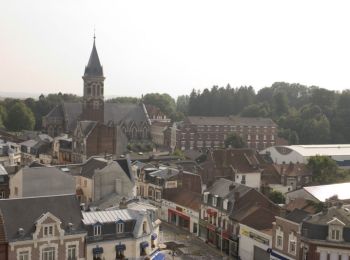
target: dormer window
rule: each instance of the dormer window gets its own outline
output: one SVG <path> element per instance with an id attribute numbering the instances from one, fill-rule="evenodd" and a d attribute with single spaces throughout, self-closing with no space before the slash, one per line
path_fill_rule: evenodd
<path id="1" fill-rule="evenodd" d="M 327 223 L 329 225 L 328 232 L 328 239 L 332 241 L 343 241 L 343 228 L 345 225 L 345 223 L 344 223 L 337 218 L 335 217 L 333 217 L 333 219 Z"/>
<path id="2" fill-rule="evenodd" d="M 212 198 L 212 204 L 215 208 L 217 205 L 217 201 L 218 195 L 214 195 Z"/>
<path id="3" fill-rule="evenodd" d="M 45 237 L 49 237 L 54 235 L 54 226 L 52 225 L 47 225 L 43 227 L 43 236 Z"/>
<path id="4" fill-rule="evenodd" d="M 204 192 L 203 198 L 204 202 L 204 203 L 208 203 L 208 198 L 209 192 Z"/>
<path id="5" fill-rule="evenodd" d="M 228 201 L 226 198 L 223 202 L 223 209 L 226 210 L 228 209 Z"/>
<path id="6" fill-rule="evenodd" d="M 124 223 L 122 221 L 118 221 L 116 224 L 116 232 L 119 233 L 124 233 Z"/>
<path id="7" fill-rule="evenodd" d="M 102 232 L 102 226 L 99 224 L 95 225 L 93 227 L 94 236 L 101 236 Z"/>

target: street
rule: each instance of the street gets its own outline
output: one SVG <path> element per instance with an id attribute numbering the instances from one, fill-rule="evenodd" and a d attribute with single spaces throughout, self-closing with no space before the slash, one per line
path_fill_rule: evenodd
<path id="1" fill-rule="evenodd" d="M 172 259 L 176 260 L 183 259 L 203 259 L 207 260 L 222 259 L 229 259 L 225 254 L 221 255 L 221 252 L 215 248 L 207 244 L 203 241 L 189 232 L 184 230 L 163 221 L 161 225 L 162 229 L 160 233 L 160 243 L 165 244 L 169 247 L 173 248 L 176 253 L 173 259 L 171 254 L 171 250 L 163 250 L 166 255 L 166 259 Z"/>

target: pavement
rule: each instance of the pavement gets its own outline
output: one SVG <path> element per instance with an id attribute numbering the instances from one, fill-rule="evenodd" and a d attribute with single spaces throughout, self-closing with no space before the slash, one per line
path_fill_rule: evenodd
<path id="1" fill-rule="evenodd" d="M 181 260 L 185 260 L 189 259 L 194 260 L 201 259 L 205 260 L 228 259 L 228 256 L 223 253 L 223 255 L 217 248 L 207 244 L 202 240 L 196 236 L 185 230 L 170 224 L 163 221 L 161 225 L 161 230 L 159 234 L 159 243 L 167 245 L 167 250 L 161 251 L 166 254 L 166 259 Z M 176 255 L 172 256 L 172 251 L 173 249 Z"/>

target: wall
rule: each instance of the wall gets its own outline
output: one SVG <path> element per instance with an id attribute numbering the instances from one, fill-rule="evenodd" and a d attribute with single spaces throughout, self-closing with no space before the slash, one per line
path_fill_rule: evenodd
<path id="1" fill-rule="evenodd" d="M 240 225 L 240 233 L 239 252 L 239 256 L 240 256 L 242 260 L 250 260 L 254 259 L 254 247 L 258 247 L 262 249 L 266 252 L 269 247 L 271 247 L 271 243 L 272 237 L 269 235 L 242 224 L 238 224 Z"/>
<path id="2" fill-rule="evenodd" d="M 249 187 L 256 188 L 254 189 L 260 190 L 261 180 L 261 173 L 259 172 L 255 172 L 257 173 L 239 173 L 235 174 L 235 182 L 240 183 L 241 183 L 242 179 L 242 176 L 245 175 L 245 185 Z"/>

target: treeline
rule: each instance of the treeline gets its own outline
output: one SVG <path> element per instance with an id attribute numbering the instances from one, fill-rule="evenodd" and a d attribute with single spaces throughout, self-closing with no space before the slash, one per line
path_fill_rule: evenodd
<path id="1" fill-rule="evenodd" d="M 7 98 L 1 101 L 0 102 L 0 127 L 10 131 L 33 130 L 41 130 L 42 126 L 42 117 L 48 114 L 51 109 L 62 102 L 73 102 L 80 101 L 82 98 L 72 94 L 65 94 L 59 93 L 57 94 L 49 94 L 46 96 L 40 95 L 38 99 L 29 98 L 25 99 L 19 99 Z"/>
<path id="2" fill-rule="evenodd" d="M 276 82 L 270 87 L 265 87 L 257 92 L 250 86 L 244 86 L 237 88 L 233 88 L 229 85 L 222 87 L 215 86 L 210 89 L 205 89 L 202 91 L 192 91 L 189 97 L 187 112 L 188 115 L 206 116 L 216 116 L 239 115 L 247 117 L 270 117 L 279 125 L 280 129 L 279 135 L 293 144 L 301 143 L 306 144 L 339 143 L 350 143 L 350 91 L 346 90 L 339 92 L 329 90 L 313 86 L 309 87 L 298 84 L 291 84 L 283 82 Z"/>

